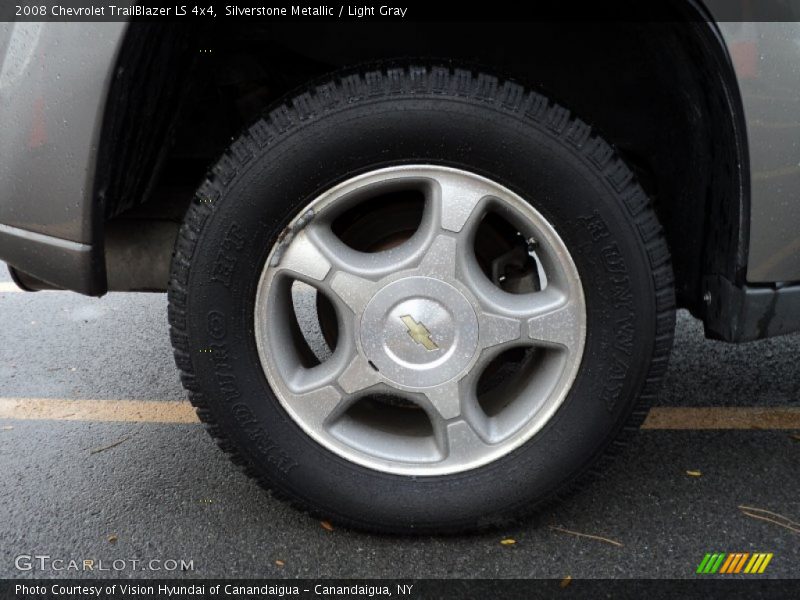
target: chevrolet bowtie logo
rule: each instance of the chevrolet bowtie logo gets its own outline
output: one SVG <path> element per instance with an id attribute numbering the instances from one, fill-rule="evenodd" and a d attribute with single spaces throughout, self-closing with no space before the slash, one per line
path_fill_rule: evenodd
<path id="1" fill-rule="evenodd" d="M 439 349 L 438 345 L 432 340 L 430 332 L 422 323 L 418 322 L 412 317 L 408 315 L 405 315 L 400 317 L 407 328 L 409 336 L 417 343 L 425 347 L 426 350 L 431 351 Z"/>

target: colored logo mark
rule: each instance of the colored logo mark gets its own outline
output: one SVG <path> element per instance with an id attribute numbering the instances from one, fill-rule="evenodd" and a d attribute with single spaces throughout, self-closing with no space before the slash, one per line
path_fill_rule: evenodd
<path id="1" fill-rule="evenodd" d="M 424 324 L 415 320 L 414 318 L 409 315 L 405 315 L 400 317 L 400 318 L 406 327 L 411 338 L 418 344 L 424 346 L 426 350 L 431 351 L 439 349 L 439 346 L 431 339 L 431 334 Z"/>
<path id="2" fill-rule="evenodd" d="M 767 566 L 773 557 L 773 553 L 706 553 L 703 559 L 698 566 L 696 572 L 698 574 L 736 574 L 740 573 L 751 574 L 757 574 L 764 573 Z"/>

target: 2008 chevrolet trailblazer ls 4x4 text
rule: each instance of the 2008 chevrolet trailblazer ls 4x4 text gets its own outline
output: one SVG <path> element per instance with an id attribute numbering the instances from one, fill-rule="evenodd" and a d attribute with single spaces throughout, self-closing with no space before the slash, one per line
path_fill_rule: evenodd
<path id="1" fill-rule="evenodd" d="M 0 257 L 26 290 L 65 289 L 96 296 L 112 291 L 168 291 L 171 338 L 184 385 L 212 437 L 261 484 L 304 509 L 349 526 L 395 532 L 435 532 L 482 528 L 508 522 L 573 489 L 636 430 L 668 364 L 676 307 L 688 308 L 712 338 L 738 343 L 799 330 L 800 322 L 800 26 L 790 21 L 717 23 L 714 1 L 675 0 L 673 21 L 407 23 L 366 24 L 363 20 L 218 21 L 197 29 L 168 22 L 104 23 L 15 22 L 0 26 Z"/>

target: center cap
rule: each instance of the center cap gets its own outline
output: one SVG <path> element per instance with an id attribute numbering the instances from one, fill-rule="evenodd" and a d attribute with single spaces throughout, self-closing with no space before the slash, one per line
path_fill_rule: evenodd
<path id="1" fill-rule="evenodd" d="M 429 388 L 453 379 L 469 364 L 476 350 L 479 332 L 477 318 L 471 304 L 460 291 L 446 282 L 429 277 L 415 276 L 394 281 L 377 292 L 366 306 L 360 324 L 360 336 L 362 347 L 367 357 L 383 376 L 400 385 L 412 388 Z"/>

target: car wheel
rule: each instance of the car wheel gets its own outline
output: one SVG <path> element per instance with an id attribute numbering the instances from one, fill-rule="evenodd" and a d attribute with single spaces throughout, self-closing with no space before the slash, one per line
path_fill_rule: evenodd
<path id="1" fill-rule="evenodd" d="M 652 399 L 666 367 L 674 323 L 674 295 L 668 249 L 650 202 L 625 165 L 590 127 L 541 95 L 488 75 L 440 67 L 412 67 L 340 74 L 280 103 L 231 145 L 197 193 L 176 242 L 169 293 L 169 313 L 176 360 L 199 416 L 224 450 L 262 484 L 305 510 L 348 526 L 390 532 L 440 532 L 482 528 L 510 521 L 569 491 L 636 427 L 645 413 L 635 403 Z"/>

